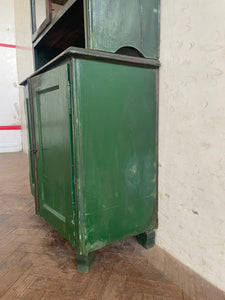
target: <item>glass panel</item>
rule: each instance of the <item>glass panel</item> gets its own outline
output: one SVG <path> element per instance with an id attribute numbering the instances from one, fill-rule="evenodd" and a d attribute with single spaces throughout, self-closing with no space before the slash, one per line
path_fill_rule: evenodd
<path id="1" fill-rule="evenodd" d="M 38 30 L 42 23 L 46 20 L 47 16 L 46 0 L 36 0 L 35 2 L 35 6 L 36 22 L 36 30 Z"/>
<path id="2" fill-rule="evenodd" d="M 68 1 L 69 0 L 52 0 L 52 16 L 53 18 L 58 14 L 61 9 Z"/>

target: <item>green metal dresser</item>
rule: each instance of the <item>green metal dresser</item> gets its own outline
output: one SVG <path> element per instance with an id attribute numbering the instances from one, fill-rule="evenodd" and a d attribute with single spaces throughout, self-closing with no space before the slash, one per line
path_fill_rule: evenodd
<path id="1" fill-rule="evenodd" d="M 42 217 L 67 239 L 76 249 L 78 271 L 88 272 L 94 259 L 94 251 L 107 245 L 131 236 L 137 236 L 140 243 L 147 248 L 154 245 L 154 230 L 157 226 L 157 120 L 158 76 L 159 63 L 157 60 L 132 57 L 104 52 L 75 48 L 71 47 L 45 66 L 37 71 L 24 82 L 26 98 L 30 147 L 30 171 L 31 188 L 35 197 L 36 211 Z"/>

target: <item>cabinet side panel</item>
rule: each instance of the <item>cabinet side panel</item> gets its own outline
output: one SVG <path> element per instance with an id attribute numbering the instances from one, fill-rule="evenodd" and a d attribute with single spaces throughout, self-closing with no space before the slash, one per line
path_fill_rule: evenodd
<path id="1" fill-rule="evenodd" d="M 146 230 L 155 228 L 156 224 L 156 140 L 156 70 L 132 66 L 78 59 L 75 64 L 77 80 L 77 98 L 79 110 L 79 116 L 82 156 L 80 156 L 82 168 L 80 187 L 82 192 L 81 208 L 80 212 L 83 231 L 82 233 L 84 246 L 82 250 L 88 252 L 100 248 L 105 245 L 126 237 L 138 234 Z"/>

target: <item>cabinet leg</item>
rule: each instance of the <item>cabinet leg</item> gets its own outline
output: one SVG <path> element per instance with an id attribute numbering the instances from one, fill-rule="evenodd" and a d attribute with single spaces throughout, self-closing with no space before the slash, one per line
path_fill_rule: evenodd
<path id="1" fill-rule="evenodd" d="M 91 253 L 80 254 L 76 254 L 77 266 L 77 271 L 81 273 L 88 273 L 90 271 L 91 267 L 94 262 L 95 258 L 95 252 L 89 252 Z"/>
<path id="2" fill-rule="evenodd" d="M 137 239 L 139 243 L 140 244 L 145 248 L 147 249 L 152 248 L 155 244 L 155 231 L 153 230 L 151 231 L 147 231 L 143 233 L 138 235 L 137 238 Z"/>

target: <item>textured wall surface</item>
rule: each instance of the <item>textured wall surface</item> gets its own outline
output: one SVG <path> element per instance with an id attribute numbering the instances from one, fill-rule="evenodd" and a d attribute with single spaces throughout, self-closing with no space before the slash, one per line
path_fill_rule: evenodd
<path id="1" fill-rule="evenodd" d="M 225 5 L 225 0 L 166 0 L 162 0 L 161 29 L 161 61 L 162 65 L 160 76 L 159 163 L 159 229 L 157 235 L 157 243 L 175 257 L 196 271 L 205 278 L 220 288 L 225 290 L 225 157 L 224 153 L 225 145 L 225 21 L 224 17 Z"/>
<path id="2" fill-rule="evenodd" d="M 14 0 L 1 0 L 0 3 L 0 79 L 0 126 L 7 126 L 9 128 L 15 125 L 20 125 L 20 108 L 19 104 L 18 83 L 16 63 L 15 33 L 14 12 Z M 0 132 L 0 152 L 9 152 L 20 151 L 22 147 L 21 142 L 21 130 L 2 129 L 1 127 Z"/>
<path id="3" fill-rule="evenodd" d="M 15 17 L 16 37 L 16 44 L 17 46 L 16 51 L 17 57 L 17 61 L 18 81 L 21 82 L 30 75 L 33 71 L 33 60 L 32 51 L 31 32 L 31 28 L 30 5 L 30 0 L 24 0 L 22 1 L 14 0 Z M 27 128 L 25 111 L 24 104 L 24 100 L 23 87 L 19 86 L 19 95 L 21 114 L 22 136 L 23 149 L 24 153 L 28 151 L 28 145 Z"/>

